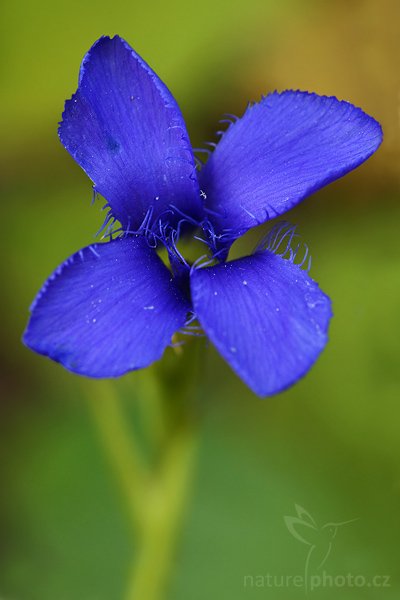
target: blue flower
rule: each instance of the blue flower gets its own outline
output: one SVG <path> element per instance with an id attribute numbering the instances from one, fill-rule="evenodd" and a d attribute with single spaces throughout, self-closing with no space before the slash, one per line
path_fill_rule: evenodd
<path id="1" fill-rule="evenodd" d="M 202 329 L 237 374 L 257 395 L 271 395 L 289 386 L 306 373 L 326 345 L 332 303 L 302 267 L 292 247 L 294 229 L 277 225 L 253 255 L 225 262 L 231 243 L 252 227 L 285 213 L 308 195 L 360 165 L 377 149 L 383 136 L 380 125 L 360 109 L 335 98 L 296 91 L 274 92 L 248 108 L 242 118 L 232 121 L 203 168 L 198 172 L 181 111 L 167 87 L 125 41 L 117 37 L 99 39 L 86 55 L 81 66 L 78 90 L 66 104 L 59 130 L 61 142 L 94 183 L 94 190 L 106 198 L 110 211 L 106 226 L 116 220 L 121 223 L 121 235 L 80 250 L 60 266 L 44 285 L 32 307 L 24 342 L 32 349 L 55 360 L 73 372 L 92 377 L 117 377 L 128 371 L 143 368 L 160 358 L 175 332 L 184 328 L 190 318 L 197 318 Z M 182 227 L 189 225 L 202 227 L 215 261 L 208 266 L 188 265 L 175 246 Z M 160 259 L 155 248 L 160 240 L 168 247 L 172 271 Z"/>

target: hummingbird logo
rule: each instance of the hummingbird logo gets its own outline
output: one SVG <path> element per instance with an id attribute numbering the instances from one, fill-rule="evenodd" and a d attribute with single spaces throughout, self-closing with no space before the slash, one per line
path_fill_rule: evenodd
<path id="1" fill-rule="evenodd" d="M 358 518 L 340 522 L 328 522 L 320 527 L 309 512 L 298 504 L 295 504 L 296 516 L 284 516 L 284 520 L 287 528 L 291 535 L 299 541 L 308 546 L 308 551 L 305 566 L 305 575 L 304 579 L 306 592 L 307 592 L 309 574 L 319 570 L 326 562 L 332 550 L 333 541 L 336 537 L 339 530 L 342 526 L 346 525 L 358 520 Z"/>

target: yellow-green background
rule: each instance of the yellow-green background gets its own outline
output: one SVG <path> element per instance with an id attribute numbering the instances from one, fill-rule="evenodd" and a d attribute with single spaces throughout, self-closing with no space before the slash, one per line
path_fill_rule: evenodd
<path id="1" fill-rule="evenodd" d="M 303 573 L 307 548 L 288 533 L 282 517 L 295 514 L 294 503 L 304 506 L 319 523 L 359 519 L 340 529 L 325 567 L 330 574 L 390 575 L 390 587 L 319 589 L 310 594 L 316 598 L 398 598 L 400 594 L 400 403 L 399 326 L 400 322 L 399 179 L 399 3 L 395 0 L 341 0 L 333 2 L 298 0 L 108 1 L 35 2 L 3 0 L 1 11 L 1 245 L 2 370 L 0 440 L 0 598 L 12 600 L 120 600 L 132 552 L 124 511 L 87 408 L 80 379 L 23 347 L 20 340 L 32 298 L 51 270 L 71 253 L 90 242 L 102 219 L 98 205 L 91 207 L 91 183 L 58 142 L 56 130 L 65 99 L 75 90 L 79 63 L 84 53 L 100 35 L 118 33 L 127 39 L 166 82 L 182 107 L 194 146 L 211 139 L 223 112 L 241 114 L 247 102 L 273 89 L 297 88 L 340 97 L 361 106 L 382 123 L 386 138 L 378 154 L 353 173 L 311 197 L 288 216 L 297 223 L 314 256 L 312 274 L 333 300 L 334 311 L 329 344 L 313 370 L 294 389 L 261 402 L 238 380 L 211 348 L 203 350 L 208 355 L 202 378 L 203 429 L 197 476 L 171 583 L 169 599 L 184 600 L 304 597 L 304 588 L 243 588 L 244 575 L 293 575 Z M 135 403 L 135 373 L 117 383 L 119 392 Z"/>

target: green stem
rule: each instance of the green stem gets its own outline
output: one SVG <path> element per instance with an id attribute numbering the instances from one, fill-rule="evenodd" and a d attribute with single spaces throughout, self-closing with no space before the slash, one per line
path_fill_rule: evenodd
<path id="1" fill-rule="evenodd" d="M 144 448 L 136 439 L 135 428 L 130 428 L 113 384 L 107 381 L 87 383 L 90 409 L 97 425 L 104 448 L 118 480 L 126 502 L 135 537 L 136 555 L 125 600 L 161 600 L 164 596 L 167 580 L 173 565 L 177 539 L 188 494 L 197 439 L 196 432 L 197 420 L 194 413 L 193 375 L 189 374 L 186 363 L 182 362 L 171 380 L 165 380 L 162 372 L 153 371 L 158 375 L 155 380 L 147 382 L 145 397 L 140 398 L 139 406 L 150 451 L 150 460 L 144 460 Z M 176 380 L 182 382 L 178 389 L 175 384 Z M 182 377 L 181 373 L 186 374 L 187 381 Z M 167 370 L 168 377 L 172 371 Z"/>
<path id="2" fill-rule="evenodd" d="M 102 444 L 111 466 L 116 474 L 127 508 L 130 519 L 134 528 L 140 530 L 142 526 L 142 515 L 144 500 L 143 495 L 146 487 L 147 473 L 138 447 L 135 442 L 135 438 L 127 431 L 126 418 L 123 413 L 121 404 L 111 383 L 107 381 L 98 382 L 94 381 L 86 385 L 90 386 L 87 396 L 92 415 L 96 423 Z"/>
<path id="3" fill-rule="evenodd" d="M 162 470 L 154 480 L 148 490 L 147 505 L 147 514 L 143 529 L 143 534 L 134 566 L 126 600 L 158 600 L 163 597 L 173 563 L 177 540 L 189 489 L 189 484 L 191 477 L 195 446 L 195 438 L 191 430 L 181 432 L 176 436 L 172 444 Z"/>

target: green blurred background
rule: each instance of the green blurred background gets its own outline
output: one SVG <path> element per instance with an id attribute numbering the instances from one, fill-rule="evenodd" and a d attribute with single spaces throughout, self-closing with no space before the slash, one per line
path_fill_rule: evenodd
<path id="1" fill-rule="evenodd" d="M 0 598 L 6 600 L 120 600 L 132 552 L 126 518 L 84 397 L 81 379 L 22 347 L 20 338 L 28 316 L 28 306 L 44 279 L 65 257 L 91 241 L 103 218 L 98 205 L 91 207 L 91 183 L 59 143 L 56 132 L 65 99 L 75 91 L 79 64 L 85 52 L 100 35 L 119 33 L 148 61 L 169 87 L 182 107 L 194 147 L 212 139 L 222 112 L 241 114 L 248 102 L 273 89 L 298 88 L 344 98 L 362 107 L 382 123 L 386 139 L 378 153 L 359 169 L 310 198 L 290 214 L 314 255 L 312 275 L 333 299 L 334 312 L 329 345 L 312 371 L 293 389 L 262 402 L 234 376 L 212 348 L 207 347 L 201 391 L 203 426 L 198 469 L 168 598 L 179 600 L 304 597 L 304 588 L 244 585 L 245 576 L 291 576 L 303 573 L 308 547 L 289 534 L 283 516 L 295 514 L 295 503 L 305 507 L 319 523 L 359 519 L 339 529 L 325 567 L 327 573 L 390 577 L 386 586 L 319 588 L 309 594 L 316 598 L 400 598 L 400 401 L 399 332 L 400 317 L 399 220 L 399 43 L 400 4 L 395 0 L 352 0 L 329 2 L 306 0 L 204 0 L 200 3 L 151 1 L 39 2 L 3 0 L 1 26 L 2 142 L 0 152 L 3 221 L 1 265 L 3 269 L 1 302 L 3 322 L 0 442 Z M 140 375 L 133 373 L 115 384 L 127 403 L 135 403 Z M 241 253 L 254 240 L 239 243 Z"/>

